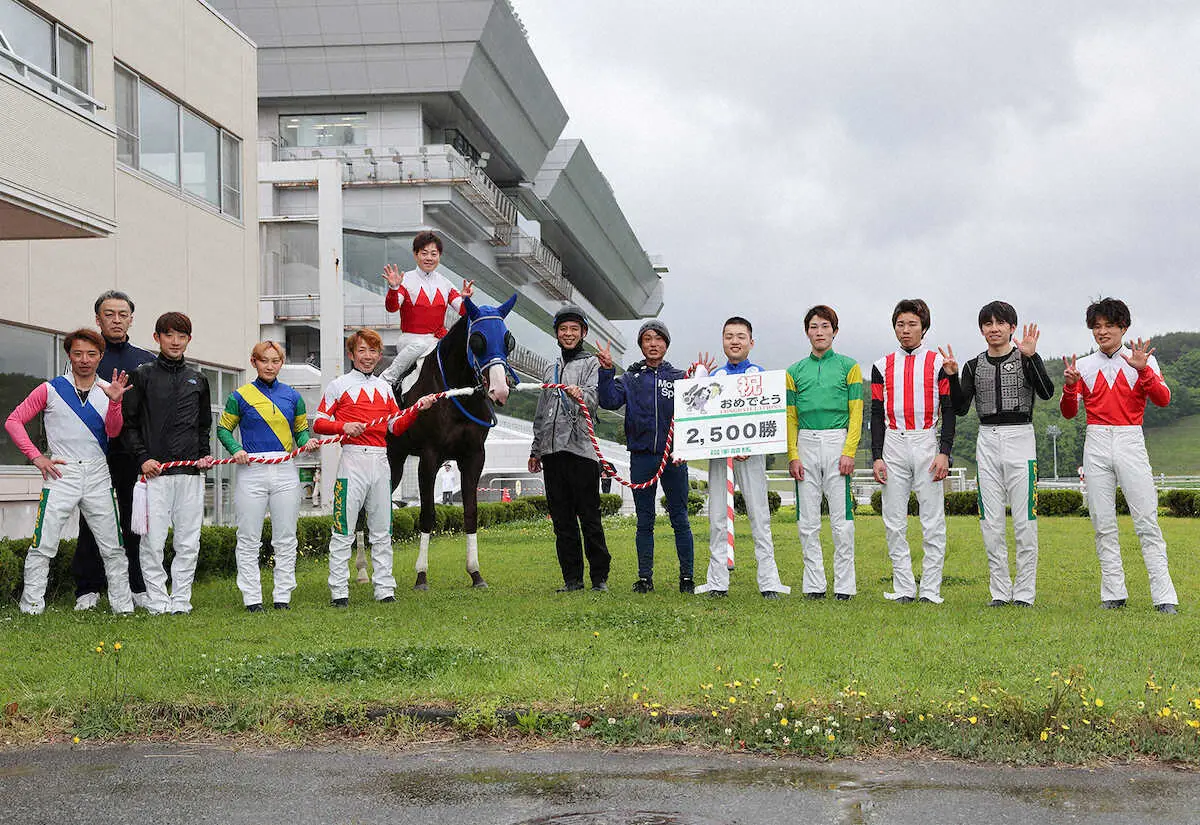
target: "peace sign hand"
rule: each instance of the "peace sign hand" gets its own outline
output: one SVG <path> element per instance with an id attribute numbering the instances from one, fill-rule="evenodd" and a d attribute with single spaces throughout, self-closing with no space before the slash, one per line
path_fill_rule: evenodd
<path id="1" fill-rule="evenodd" d="M 1131 355 L 1122 355 L 1130 366 L 1139 371 L 1147 367 L 1150 356 L 1155 352 L 1155 348 L 1150 347 L 1150 341 L 1139 338 L 1135 341 L 1129 342 L 1129 346 L 1132 351 Z"/>
<path id="2" fill-rule="evenodd" d="M 102 390 L 111 401 L 120 402 L 123 395 L 130 389 L 129 378 L 126 372 L 114 369 L 112 379 Z"/>
<path id="3" fill-rule="evenodd" d="M 1064 371 L 1064 383 L 1069 386 L 1077 384 L 1082 378 L 1081 374 L 1077 368 L 1077 357 L 1073 354 L 1070 360 Z"/>
<path id="4" fill-rule="evenodd" d="M 939 346 L 938 351 L 943 359 L 943 369 L 948 376 L 958 374 L 958 363 L 954 355 L 952 347 L 948 346 L 944 350 Z"/>
<path id="5" fill-rule="evenodd" d="M 466 298 L 472 298 L 474 291 L 474 280 L 464 280 L 462 289 L 460 294 Z"/>
<path id="6" fill-rule="evenodd" d="M 388 284 L 389 288 L 394 290 L 399 289 L 403 282 L 404 274 L 396 264 L 386 264 L 382 276 Z"/>
<path id="7" fill-rule="evenodd" d="M 1036 323 L 1024 325 L 1022 331 L 1022 338 L 1018 345 L 1021 354 L 1027 357 L 1032 357 L 1036 352 L 1037 343 L 1040 337 L 1040 333 Z"/>
<path id="8" fill-rule="evenodd" d="M 603 342 L 603 344 L 597 348 L 597 358 L 599 363 L 602 368 L 609 369 L 613 368 L 613 360 L 611 352 L 611 342 Z"/>

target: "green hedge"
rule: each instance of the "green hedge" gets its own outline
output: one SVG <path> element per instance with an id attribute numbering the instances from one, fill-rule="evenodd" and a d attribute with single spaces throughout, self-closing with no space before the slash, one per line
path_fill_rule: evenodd
<path id="1" fill-rule="evenodd" d="M 1184 517 L 1195 517 L 1200 516 L 1200 491 L 1190 490 L 1168 490 L 1163 492 L 1161 499 L 1162 505 L 1166 507 L 1172 515 Z"/>
<path id="2" fill-rule="evenodd" d="M 705 503 L 705 497 L 693 489 L 689 489 L 688 494 L 686 507 L 688 515 L 693 516 L 699 514 L 703 508 Z M 660 497 L 660 503 L 665 511 L 667 505 L 666 495 Z"/>
<path id="3" fill-rule="evenodd" d="M 202 526 L 196 573 L 197 579 L 212 576 L 233 576 L 236 572 L 236 528 L 231 526 Z M 0 539 L 0 602 L 18 600 L 23 584 L 24 559 L 33 538 Z M 325 557 L 332 532 L 332 516 L 300 517 L 297 522 L 297 552 L 300 557 Z M 478 505 L 479 526 L 542 518 L 542 514 L 528 500 L 518 499 L 511 502 L 482 503 Z M 74 595 L 71 565 L 75 549 L 75 540 L 63 540 L 51 565 L 47 590 L 47 601 Z M 419 508 L 399 508 L 392 511 L 392 535 L 394 542 L 414 539 L 418 533 Z M 461 532 L 463 524 L 463 512 L 461 506 L 436 505 L 435 510 L 435 532 Z M 264 523 L 260 564 L 267 565 L 273 561 L 270 521 Z M 164 564 L 168 569 L 173 556 L 172 543 L 173 535 L 170 531 L 164 549 Z M 619 510 L 620 496 L 601 497 L 615 500 Z"/>
<path id="4" fill-rule="evenodd" d="M 1039 516 L 1079 515 L 1083 510 L 1083 496 L 1076 490 L 1062 489 L 1038 490 L 1037 508 Z M 945 506 L 947 515 L 971 515 L 978 516 L 978 500 L 976 492 L 952 492 L 945 494 Z M 871 505 L 876 514 L 882 513 L 882 490 L 877 490 L 872 493 Z M 909 494 L 908 515 L 917 515 L 919 511 L 915 494 Z M 1117 505 L 1119 513 L 1127 514 L 1128 510 L 1123 496 L 1118 489 Z"/>

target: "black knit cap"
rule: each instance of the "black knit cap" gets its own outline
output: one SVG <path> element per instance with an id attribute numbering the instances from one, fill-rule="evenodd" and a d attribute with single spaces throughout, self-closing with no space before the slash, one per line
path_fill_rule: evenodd
<path id="1" fill-rule="evenodd" d="M 571 304 L 567 304 L 558 310 L 554 317 L 553 324 L 553 328 L 556 332 L 560 324 L 566 321 L 576 321 L 581 325 L 585 334 L 588 330 L 588 324 L 582 310 L 578 306 Z"/>
<path id="2" fill-rule="evenodd" d="M 637 341 L 639 346 L 645 333 L 652 330 L 658 333 L 665 341 L 668 346 L 670 345 L 670 334 L 666 325 L 658 319 L 651 319 L 644 322 L 639 329 L 637 336 Z"/>

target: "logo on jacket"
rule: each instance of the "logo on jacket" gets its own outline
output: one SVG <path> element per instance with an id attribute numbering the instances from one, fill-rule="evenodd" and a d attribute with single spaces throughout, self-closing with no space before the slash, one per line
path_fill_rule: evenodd
<path id="1" fill-rule="evenodd" d="M 673 398 L 674 392 L 674 386 L 673 382 L 659 382 L 660 394 L 665 398 Z"/>

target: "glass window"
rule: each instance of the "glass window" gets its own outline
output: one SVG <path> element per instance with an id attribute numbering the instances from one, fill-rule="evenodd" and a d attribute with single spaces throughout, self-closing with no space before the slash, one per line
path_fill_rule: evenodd
<path id="1" fill-rule="evenodd" d="M 179 105 L 145 83 L 139 83 L 140 137 L 140 168 L 176 185 L 179 183 Z"/>
<path id="2" fill-rule="evenodd" d="M 54 73 L 54 48 L 53 24 L 16 0 L 0 0 L 0 30 L 12 51 L 20 57 L 48 73 Z M 26 78 L 33 85 L 49 90 L 52 84 L 30 73 Z M 8 61 L 0 61 L 0 66 L 9 71 L 16 70 Z"/>
<path id="3" fill-rule="evenodd" d="M 221 132 L 221 208 L 223 212 L 237 218 L 241 218 L 241 141 L 226 132 Z"/>
<path id="4" fill-rule="evenodd" d="M 0 409 L 10 411 L 16 408 L 36 386 L 55 375 L 55 338 L 52 334 L 0 324 Z M 5 431 L 0 427 L 0 465 L 28 465 L 28 460 L 12 442 Z M 37 447 L 44 452 L 47 448 L 41 415 L 26 425 L 26 430 Z"/>
<path id="5" fill-rule="evenodd" d="M 119 65 L 115 67 L 115 125 L 118 131 L 117 144 L 117 157 L 119 161 L 133 167 L 139 166 L 138 137 L 138 82 L 136 76 Z"/>
<path id="6" fill-rule="evenodd" d="M 349 114 L 287 115 L 279 117 L 279 128 L 281 144 L 286 147 L 337 147 L 367 144 L 366 113 Z"/>
<path id="7" fill-rule="evenodd" d="M 182 188 L 187 192 L 201 198 L 215 206 L 220 207 L 220 196 L 218 176 L 219 131 L 216 127 L 184 108 L 182 118 L 183 123 L 181 164 L 182 174 Z"/>
<path id="8" fill-rule="evenodd" d="M 88 66 L 88 48 L 87 43 L 73 34 L 59 27 L 57 41 L 57 64 L 55 75 L 76 89 L 86 93 L 90 92 L 90 84 Z"/>

